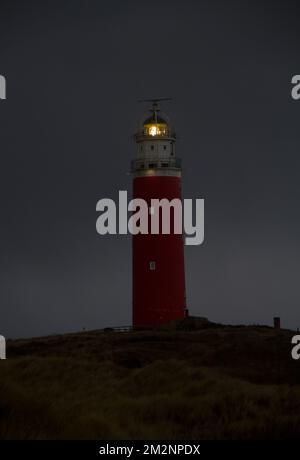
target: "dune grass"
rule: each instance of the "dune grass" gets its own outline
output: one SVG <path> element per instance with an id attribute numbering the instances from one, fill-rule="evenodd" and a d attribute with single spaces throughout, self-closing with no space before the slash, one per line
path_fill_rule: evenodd
<path id="1" fill-rule="evenodd" d="M 289 352 L 290 333 L 257 328 L 222 328 L 211 331 L 201 331 L 197 333 L 164 332 L 110 333 L 95 332 L 28 340 L 8 342 L 8 359 L 1 362 L 0 401 L 0 439 L 287 439 L 300 437 L 300 370 L 290 358 Z"/>

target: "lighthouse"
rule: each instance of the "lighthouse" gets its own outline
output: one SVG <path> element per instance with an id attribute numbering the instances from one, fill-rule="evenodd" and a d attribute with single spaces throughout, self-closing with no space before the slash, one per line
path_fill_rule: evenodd
<path id="1" fill-rule="evenodd" d="M 187 315 L 185 285 L 184 256 L 184 248 L 183 235 L 174 233 L 174 214 L 170 213 L 171 218 L 169 234 L 164 234 L 160 228 L 158 234 L 152 234 L 149 230 L 148 234 L 139 233 L 132 236 L 132 257 L 133 291 L 132 295 L 133 305 L 133 327 L 153 327 L 167 323 L 172 320 L 183 318 Z M 160 110 L 160 103 L 163 99 L 148 100 L 152 104 L 146 115 L 142 119 L 135 137 L 137 149 L 135 158 L 131 163 L 131 171 L 133 179 L 133 199 L 144 199 L 149 207 L 149 215 L 153 211 L 150 204 L 152 199 L 166 200 L 181 199 L 181 160 L 176 155 L 176 136 L 168 116 Z"/>

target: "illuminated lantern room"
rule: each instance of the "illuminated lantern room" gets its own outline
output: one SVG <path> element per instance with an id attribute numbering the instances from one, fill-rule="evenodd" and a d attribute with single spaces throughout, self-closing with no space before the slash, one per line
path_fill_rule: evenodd
<path id="1" fill-rule="evenodd" d="M 166 120 L 160 116 L 157 115 L 157 112 L 154 112 L 153 115 L 148 118 L 144 121 L 143 128 L 143 133 L 146 135 L 154 137 L 157 136 L 167 136 L 169 132 L 168 124 Z"/>
<path id="2" fill-rule="evenodd" d="M 160 110 L 159 104 L 159 100 L 152 100 L 152 106 L 144 116 L 139 127 L 138 131 L 135 136 L 137 141 L 142 141 L 147 139 L 152 140 L 166 138 L 170 139 L 175 138 L 175 134 L 172 129 L 168 116 Z"/>

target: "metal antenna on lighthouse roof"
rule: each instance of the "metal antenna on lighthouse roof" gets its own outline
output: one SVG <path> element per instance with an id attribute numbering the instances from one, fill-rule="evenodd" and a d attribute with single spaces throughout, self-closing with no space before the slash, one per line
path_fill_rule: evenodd
<path id="1" fill-rule="evenodd" d="M 160 109 L 159 103 L 163 101 L 172 101 L 172 98 L 168 97 L 166 97 L 162 98 L 142 99 L 138 100 L 139 103 L 144 102 L 151 102 L 152 104 L 152 108 L 149 110 L 152 110 L 156 121 L 157 123 L 157 113 Z"/>
<path id="2" fill-rule="evenodd" d="M 172 101 L 172 98 L 168 97 L 163 98 L 141 99 L 137 101 L 140 102 L 151 102 L 153 106 L 153 110 L 154 109 L 159 107 L 159 103 L 163 101 Z"/>

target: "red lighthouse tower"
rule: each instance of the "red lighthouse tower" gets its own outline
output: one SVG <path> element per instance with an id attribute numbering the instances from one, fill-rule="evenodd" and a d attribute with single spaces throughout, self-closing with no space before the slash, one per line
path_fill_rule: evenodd
<path id="1" fill-rule="evenodd" d="M 159 234 L 138 234 L 133 236 L 133 327 L 152 327 L 186 316 L 185 280 L 184 267 L 184 246 L 182 234 L 174 234 L 174 215 L 171 214 L 171 234 L 163 234 L 160 227 Z M 132 161 L 133 189 L 133 197 L 145 200 L 149 207 L 149 213 L 151 213 L 151 199 L 181 199 L 181 162 L 175 153 L 175 144 L 176 136 L 170 124 L 169 119 L 159 108 L 159 100 L 151 100 L 152 107 L 143 119 L 135 136 L 137 147 L 137 157 Z"/>

